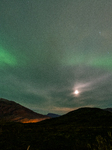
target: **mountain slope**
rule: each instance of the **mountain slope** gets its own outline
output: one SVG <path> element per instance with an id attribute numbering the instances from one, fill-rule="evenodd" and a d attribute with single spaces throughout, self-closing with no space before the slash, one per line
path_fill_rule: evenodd
<path id="1" fill-rule="evenodd" d="M 48 113 L 47 116 L 53 118 L 60 117 L 61 115 L 56 114 L 52 113 Z"/>
<path id="2" fill-rule="evenodd" d="M 44 122 L 47 123 L 47 122 L 52 125 L 53 124 L 54 126 L 61 125 L 61 124 L 64 125 L 70 125 L 72 124 L 76 126 L 87 126 L 85 127 L 90 126 L 112 126 L 112 113 L 99 108 L 90 108 L 86 107 L 84 108 L 80 108 L 76 110 L 70 112 L 64 115 L 54 119 L 51 119 Z"/>
<path id="3" fill-rule="evenodd" d="M 107 109 L 103 109 L 110 112 L 112 112 L 112 108 L 105 108 Z"/>
<path id="4" fill-rule="evenodd" d="M 15 102 L 11 101 L 1 98 L 0 99 L 0 120 L 5 121 L 12 121 L 26 123 L 30 123 L 37 122 L 50 118 L 48 117 L 47 116 L 36 113 L 29 109 Z"/>
<path id="5" fill-rule="evenodd" d="M 7 150 L 5 149 L 13 150 L 11 149 L 22 150 L 27 149 L 30 145 L 30 149 L 34 150 L 38 149 L 39 150 L 58 150 L 56 149 L 63 150 L 100 150 L 98 149 L 105 150 L 110 150 L 112 147 L 112 113 L 109 112 L 98 108 L 81 108 L 76 110 L 75 110 L 57 118 L 49 119 L 33 124 L 34 123 L 30 124 L 12 123 L 0 124 L 1 131 L 0 134 L 0 140 L 1 138 L 0 145 L 2 150 Z"/>

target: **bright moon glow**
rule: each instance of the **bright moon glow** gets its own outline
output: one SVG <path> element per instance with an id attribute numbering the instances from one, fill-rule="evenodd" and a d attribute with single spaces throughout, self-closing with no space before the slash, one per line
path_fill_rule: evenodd
<path id="1" fill-rule="evenodd" d="M 74 94 L 77 94 L 75 95 L 79 94 L 79 91 L 78 90 L 75 90 Z"/>

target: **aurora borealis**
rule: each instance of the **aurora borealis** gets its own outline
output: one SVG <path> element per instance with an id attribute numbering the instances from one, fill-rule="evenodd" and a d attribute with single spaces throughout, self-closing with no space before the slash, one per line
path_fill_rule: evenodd
<path id="1" fill-rule="evenodd" d="M 9 0 L 11 1 L 1 0 L 0 3 L 0 97 L 17 102 L 39 113 L 47 114 L 49 112 L 63 114 L 80 107 L 88 106 L 104 108 L 111 107 L 112 93 L 112 18 L 111 20 L 112 12 L 112 2 L 104 0 L 100 1 L 96 0 L 56 0 Z M 77 96 L 73 94 L 76 89 L 80 92 Z"/>
<path id="2" fill-rule="evenodd" d="M 3 66 L 1 65 L 6 65 L 15 66 L 17 63 L 15 57 L 12 55 L 7 51 L 5 51 L 1 46 L 0 51 L 0 65 Z"/>

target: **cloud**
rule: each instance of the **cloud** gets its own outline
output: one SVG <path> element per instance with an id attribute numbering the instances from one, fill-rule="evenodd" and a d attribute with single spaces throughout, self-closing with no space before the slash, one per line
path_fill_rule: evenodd
<path id="1" fill-rule="evenodd" d="M 108 74 L 110 73 L 103 75 L 102 75 L 99 77 L 95 77 L 92 79 L 88 81 L 83 81 L 85 82 L 80 83 L 80 80 L 77 84 L 76 82 L 73 89 L 73 91 L 77 89 L 78 90 L 81 92 L 84 92 L 93 90 L 99 86 L 104 82 L 111 76 L 112 76 L 112 73 Z"/>
<path id="2" fill-rule="evenodd" d="M 112 95 L 112 86 L 111 82 L 112 78 L 112 60 L 111 51 L 112 47 L 111 40 L 111 8 L 112 4 L 110 2 L 90 1 L 73 1 L 75 0 L 67 1 L 68 0 L 54 1 L 50 0 L 46 1 L 38 1 L 34 0 L 27 2 L 28 1 L 2 1 L 2 5 L 0 5 L 0 36 L 0 74 L 0 96 L 20 103 L 30 107 L 39 110 L 40 112 L 51 111 L 59 111 L 63 113 L 72 109 L 88 105 L 105 107 L 106 106 L 110 106 Z M 72 92 L 77 88 L 80 92 L 79 96 L 75 97 Z"/>
<path id="3" fill-rule="evenodd" d="M 0 73 L 1 77 L 1 85 L 2 85 L 0 89 L 1 93 L 1 96 L 8 99 L 13 100 L 29 107 L 32 102 L 32 110 L 36 110 L 33 106 L 37 107 L 37 110 L 42 111 L 39 107 L 46 110 L 43 110 L 44 114 L 47 110 L 49 112 L 54 110 L 54 112 L 57 111 L 54 107 L 61 108 L 68 108 L 68 110 L 70 110 L 76 108 L 90 105 L 95 106 L 99 106 L 103 107 L 109 104 L 111 100 L 111 86 L 112 88 L 111 79 L 111 72 L 108 72 L 101 69 L 98 69 L 90 67 L 82 66 L 77 66 L 71 67 L 65 66 L 67 67 L 61 67 L 54 71 L 52 70 L 47 71 L 43 69 L 38 68 L 26 68 L 22 70 L 19 68 L 12 70 L 10 67 L 7 71 L 3 69 Z M 74 97 L 73 93 L 74 89 L 79 89 L 80 93 L 78 97 Z M 62 109 L 63 111 L 60 110 L 60 113 L 64 112 L 64 110 L 67 111 L 67 109 Z M 7 73 L 8 70 L 8 75 Z"/>

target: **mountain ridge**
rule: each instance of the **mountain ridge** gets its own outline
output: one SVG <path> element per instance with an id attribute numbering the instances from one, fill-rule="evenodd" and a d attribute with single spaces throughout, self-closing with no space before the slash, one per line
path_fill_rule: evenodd
<path id="1" fill-rule="evenodd" d="M 30 149 L 35 150 L 37 149 L 42 150 L 58 150 L 56 149 L 63 150 L 74 150 L 72 149 L 81 150 L 95 150 L 102 149 L 106 149 L 110 150 L 112 147 L 112 113 L 99 108 L 90 108 L 85 107 L 87 108 L 80 108 L 76 110 L 70 112 L 62 116 L 55 118 L 48 119 L 35 123 L 29 123 L 27 124 L 15 122 L 0 124 L 0 135 L 2 147 L 2 150 L 11 149 L 22 150 L 27 149 L 30 145 Z"/>
<path id="2" fill-rule="evenodd" d="M 60 117 L 61 115 L 56 114 L 52 113 L 48 113 L 47 116 L 53 118 Z"/>
<path id="3" fill-rule="evenodd" d="M 78 109 L 77 109 L 73 111 L 69 112 L 68 113 L 56 118 L 53 118 L 49 120 L 41 121 L 44 123 L 49 123 L 47 124 L 51 125 L 53 124 L 54 126 L 64 124 L 68 125 L 73 124 L 75 126 L 82 126 L 80 127 L 87 126 L 101 126 L 101 122 L 102 124 L 102 126 L 109 126 L 111 125 L 112 127 L 112 113 L 108 111 L 106 111 L 100 108 L 93 108 L 87 107 L 83 107 Z"/>
<path id="4" fill-rule="evenodd" d="M 5 121 L 12 121 L 16 122 L 29 123 L 37 122 L 47 119 L 51 118 L 49 117 L 48 116 L 37 113 L 31 110 L 30 109 L 23 106 L 18 103 L 14 102 L 15 101 L 10 101 L 6 99 L 0 98 L 0 120 Z"/>

